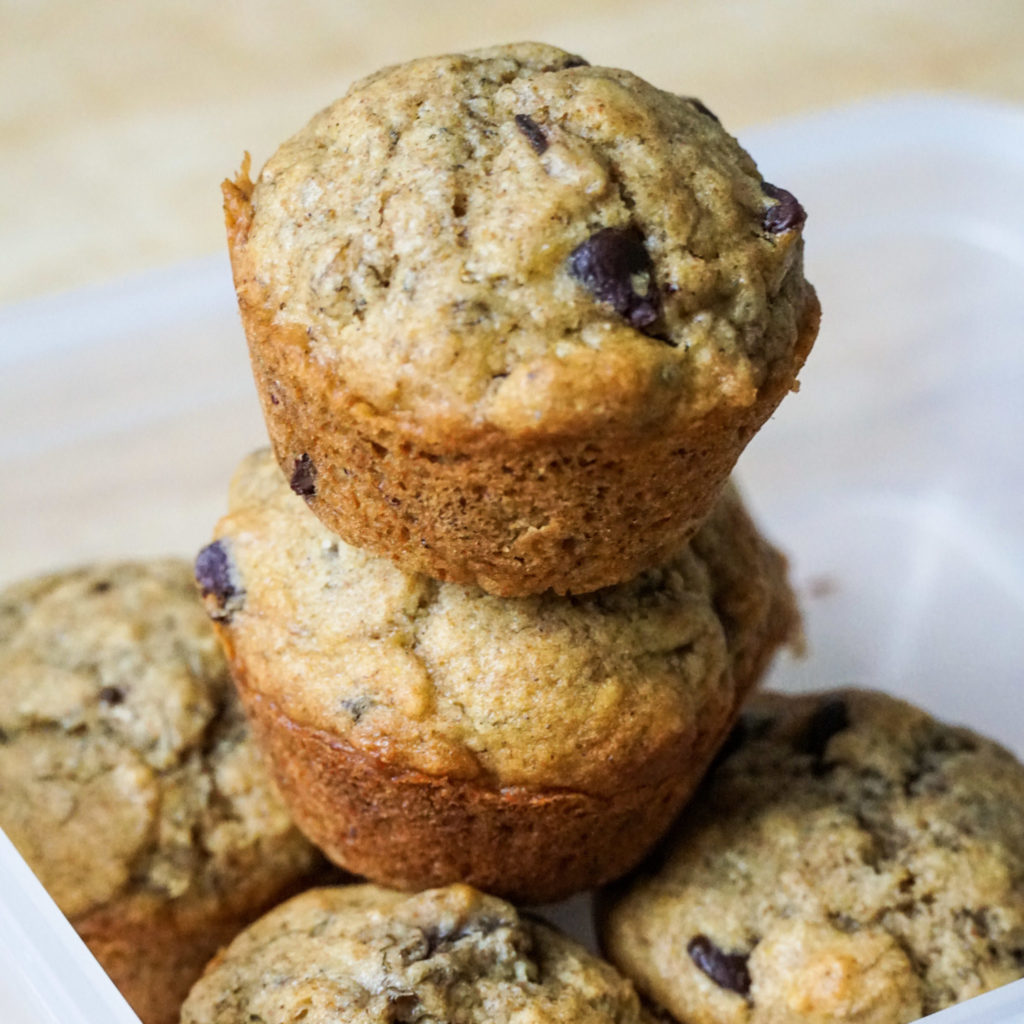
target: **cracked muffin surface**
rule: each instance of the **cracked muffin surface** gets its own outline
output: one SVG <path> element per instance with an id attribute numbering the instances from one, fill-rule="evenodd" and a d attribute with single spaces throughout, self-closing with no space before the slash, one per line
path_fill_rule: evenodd
<path id="1" fill-rule="evenodd" d="M 819 308 L 802 272 L 803 207 L 787 192 L 761 180 L 754 163 L 701 102 L 660 91 L 629 72 L 597 67 L 552 46 L 520 44 L 410 62 L 361 80 L 276 151 L 252 183 L 246 169 L 225 193 L 235 281 L 272 443 L 286 475 L 300 474 L 312 510 L 351 543 L 387 553 L 406 567 L 501 594 L 594 590 L 656 564 L 697 527 L 747 440 L 791 387 L 814 338 Z M 652 467 L 615 487 L 631 452 Z"/>
<path id="2" fill-rule="evenodd" d="M 294 826 L 252 742 L 221 652 L 184 560 L 167 559 L 148 562 L 99 565 L 16 584 L 0 592 L 0 825 L 146 1022 L 176 1020 L 177 1006 L 217 945 L 320 865 L 320 857 Z"/>
<path id="3" fill-rule="evenodd" d="M 760 536 L 734 491 L 728 490 L 699 536 L 664 565 L 625 584 L 583 596 L 500 599 L 476 587 L 439 582 L 349 545 L 327 530 L 290 488 L 268 450 L 249 456 L 234 474 L 227 514 L 196 561 L 197 578 L 227 651 L 239 691 L 299 825 L 339 864 L 374 880 L 409 889 L 464 880 L 492 892 L 540 902 L 608 879 L 634 863 L 690 792 L 776 648 L 795 636 L 797 616 L 782 557 Z"/>
<path id="4" fill-rule="evenodd" d="M 522 915 L 505 902 L 460 885 L 409 896 L 368 885 L 310 891 L 271 912 L 244 932 L 212 963 L 183 1008 L 182 1024 L 213 1024 L 228 1020 L 283 1024 L 300 1019 L 311 1024 L 392 1024 L 397 1021 L 549 1024 L 652 1024 L 630 983 L 609 966 L 545 924 Z"/>
<path id="5" fill-rule="evenodd" d="M 515 429 L 560 429 L 601 416 L 654 420 L 678 408 L 697 419 L 716 403 L 746 405 L 775 364 L 790 359 L 804 288 L 800 261 L 802 214 L 778 217 L 782 200 L 764 188 L 754 163 L 702 104 L 657 89 L 627 71 L 594 67 L 553 47 L 524 44 L 416 61 L 372 75 L 324 110 L 271 157 L 255 181 L 246 247 L 278 321 L 302 324 L 313 356 L 337 381 L 379 410 L 404 409 L 432 418 L 488 422 Z M 629 373 L 593 372 L 603 363 Z"/>
<path id="6" fill-rule="evenodd" d="M 682 817 L 670 843 L 623 891 L 611 894 L 604 908 L 602 938 L 606 950 L 642 991 L 689 1024 L 820 1024 L 849 1021 L 861 1024 L 901 1024 L 1024 976 L 1024 768 L 1008 751 L 972 732 L 940 723 L 917 708 L 878 692 L 843 690 L 799 697 L 761 694 L 744 710 L 723 758 Z"/>

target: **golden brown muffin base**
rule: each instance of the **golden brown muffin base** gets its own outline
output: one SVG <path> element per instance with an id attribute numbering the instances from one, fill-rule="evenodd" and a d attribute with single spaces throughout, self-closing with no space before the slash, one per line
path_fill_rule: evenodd
<path id="1" fill-rule="evenodd" d="M 170 904 L 155 897 L 138 896 L 128 901 L 117 901 L 74 919 L 71 923 L 143 1024 L 178 1024 L 181 1005 L 211 958 L 262 913 L 306 888 L 336 880 L 339 874 L 325 860 L 303 877 L 274 888 L 264 886 L 260 894 L 239 890 L 185 906 Z"/>
<path id="2" fill-rule="evenodd" d="M 813 288 L 808 284 L 792 360 L 772 367 L 753 404 L 644 430 L 605 427 L 600 434 L 506 433 L 490 426 L 431 429 L 399 414 L 384 415 L 339 384 L 329 387 L 310 368 L 309 337 L 300 325 L 276 323 L 266 291 L 248 264 L 245 247 L 253 211 L 247 161 L 235 182 L 224 183 L 225 211 L 233 274 L 256 383 L 273 449 L 286 477 L 293 479 L 298 459 L 314 468 L 307 503 L 320 520 L 348 543 L 386 556 L 407 571 L 423 573 L 443 581 L 477 585 L 498 596 L 525 596 L 546 591 L 584 593 L 625 581 L 663 562 L 695 532 L 712 507 L 747 442 L 791 389 L 817 334 L 821 311 Z"/>
<path id="3" fill-rule="evenodd" d="M 712 733 L 701 733 L 668 774 L 642 781 L 624 780 L 622 790 L 609 796 L 554 789 L 534 790 L 519 786 L 490 788 L 476 781 L 440 778 L 394 766 L 327 733 L 293 721 L 270 700 L 246 688 L 244 673 L 235 663 L 236 681 L 254 730 L 297 824 L 335 863 L 384 885 L 414 891 L 461 881 L 515 902 L 547 903 L 620 877 L 638 862 L 689 798 L 736 716 Z"/>
<path id="4" fill-rule="evenodd" d="M 268 905 L 264 904 L 248 914 L 216 919 L 196 916 L 184 921 L 164 907 L 155 909 L 151 915 L 122 916 L 118 909 L 97 911 L 73 923 L 95 957 L 144 1024 L 177 1024 L 182 1003 L 209 960 Z M 280 895 L 282 899 L 291 894 L 291 890 Z"/>

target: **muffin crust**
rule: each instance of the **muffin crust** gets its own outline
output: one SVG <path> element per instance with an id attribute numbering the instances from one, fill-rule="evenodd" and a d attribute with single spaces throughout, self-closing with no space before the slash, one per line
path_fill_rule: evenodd
<path id="1" fill-rule="evenodd" d="M 464 1024 L 652 1024 L 630 984 L 607 965 L 542 922 L 520 915 L 511 905 L 460 885 L 409 896 L 372 886 L 314 890 L 297 897 L 253 925 L 216 959 L 192 992 L 183 1010 L 182 1024 L 213 1024 L 229 1020 L 285 1024 L 300 1018 L 308 1024 L 391 1024 L 396 1021 L 458 1021 Z"/>
<path id="2" fill-rule="evenodd" d="M 817 329 L 818 304 L 802 273 L 802 210 L 789 194 L 762 183 L 753 163 L 702 104 L 661 92 L 627 72 L 594 67 L 550 46 L 521 44 L 412 62 L 361 81 L 279 149 L 252 183 L 246 169 L 225 189 L 228 230 L 239 300 L 272 443 L 286 476 L 302 471 L 309 507 L 352 544 L 386 553 L 405 568 L 507 595 L 591 590 L 629 578 L 667 558 L 703 520 L 743 446 L 794 383 Z"/>
<path id="3" fill-rule="evenodd" d="M 647 994 L 688 1024 L 901 1024 L 1024 976 L 1024 767 L 999 746 L 969 731 L 939 723 L 917 708 L 880 693 L 846 690 L 801 697 L 761 694 L 745 710 L 726 756 L 681 819 L 671 844 L 620 893 L 611 894 L 602 939 L 614 962 Z"/>
<path id="4" fill-rule="evenodd" d="M 293 825 L 252 743 L 221 652 L 196 595 L 188 563 L 171 559 L 90 567 L 13 585 L 0 593 L 0 824 L 146 1024 L 176 1021 L 181 1000 L 211 954 L 277 897 L 287 894 L 322 861 Z"/>

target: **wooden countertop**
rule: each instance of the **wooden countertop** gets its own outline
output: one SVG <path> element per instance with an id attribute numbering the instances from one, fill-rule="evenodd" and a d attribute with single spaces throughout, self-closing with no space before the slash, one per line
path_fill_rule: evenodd
<path id="1" fill-rule="evenodd" d="M 218 184 L 250 149 L 258 166 L 277 144 L 364 72 L 415 56 L 531 37 L 581 52 L 593 62 L 629 67 L 662 87 L 702 97 L 732 129 L 878 94 L 906 90 L 955 90 L 1024 103 L 1024 7 L 1019 0 L 884 0 L 825 6 L 812 0 L 682 0 L 561 2 L 526 0 L 507 5 L 440 0 L 428 5 L 412 0 L 360 4 L 347 0 L 316 0 L 278 5 L 155 0 L 133 5 L 80 4 L 74 0 L 46 0 L 32 5 L 0 0 L 0 304 L 217 252 L 223 245 Z"/>

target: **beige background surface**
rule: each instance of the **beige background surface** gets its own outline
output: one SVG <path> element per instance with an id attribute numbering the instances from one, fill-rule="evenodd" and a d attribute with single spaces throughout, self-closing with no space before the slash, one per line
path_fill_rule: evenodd
<path id="1" fill-rule="evenodd" d="M 258 166 L 284 138 L 362 73 L 409 57 L 519 38 L 539 38 L 585 54 L 591 61 L 629 67 L 665 88 L 700 96 L 734 129 L 871 95 L 907 89 L 955 90 L 1024 103 L 1024 1 L 1014 0 L 870 0 L 831 5 L 815 0 L 586 0 L 527 0 L 498 4 L 457 0 L 390 0 L 365 5 L 346 0 L 202 3 L 195 0 L 89 3 L 78 0 L 0 0 L 0 304 L 218 251 L 222 246 L 218 183 L 250 148 Z"/>

